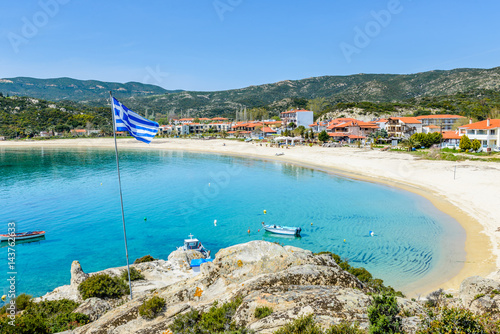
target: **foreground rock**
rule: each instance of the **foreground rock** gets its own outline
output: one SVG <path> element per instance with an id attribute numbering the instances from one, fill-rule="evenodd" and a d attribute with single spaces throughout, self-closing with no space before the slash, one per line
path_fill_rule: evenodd
<path id="1" fill-rule="evenodd" d="M 233 319 L 238 326 L 249 328 L 257 333 L 270 333 L 303 315 L 314 314 L 315 320 L 325 328 L 343 321 L 356 322 L 363 328 L 368 328 L 367 310 L 371 303 L 370 289 L 348 272 L 343 271 L 329 255 L 315 255 L 310 251 L 263 241 L 254 241 L 220 250 L 212 263 L 203 264 L 199 273 L 194 273 L 188 266 L 189 260 L 201 256 L 195 252 L 174 251 L 169 257 L 169 261 L 161 260 L 133 265 L 145 275 L 145 281 L 133 282 L 134 300 L 130 301 L 125 297 L 121 300 L 104 300 L 93 298 L 84 301 L 76 311 L 89 315 L 93 322 L 68 333 L 79 334 L 102 333 L 122 334 L 129 333 L 161 333 L 167 330 L 177 315 L 193 310 L 206 311 L 217 301 L 223 303 L 239 297 L 243 300 Z M 448 303 L 465 303 L 479 311 L 498 310 L 500 298 L 496 293 L 500 286 L 496 281 L 473 277 L 463 282 L 460 291 L 460 298 L 447 299 Z M 420 324 L 420 316 L 425 314 L 424 309 L 419 302 L 398 298 L 404 330 L 408 333 L 414 333 Z M 139 314 L 139 306 L 154 294 L 165 299 L 167 307 L 153 320 L 144 319 Z M 55 298 L 76 289 L 74 283 L 86 275 L 76 262 L 72 264 L 72 285 L 57 289 L 43 298 Z M 256 319 L 254 315 L 256 307 L 271 307 L 275 312 L 262 319 Z M 113 275 L 119 275 L 124 268 L 115 268 L 102 271 Z"/>
<path id="2" fill-rule="evenodd" d="M 371 291 L 354 276 L 342 270 L 329 255 L 314 255 L 309 251 L 294 247 L 280 245 L 263 241 L 253 241 L 248 243 L 223 249 L 217 253 L 213 263 L 202 264 L 200 274 L 193 273 L 187 265 L 191 259 L 199 257 L 197 253 L 176 251 L 169 256 L 169 262 L 161 260 L 135 265 L 147 278 L 143 281 L 133 283 L 134 299 L 118 306 L 112 305 L 111 301 L 94 298 L 85 301 L 77 311 L 89 315 L 94 322 L 72 331 L 79 334 L 96 333 L 160 333 L 168 329 L 176 315 L 195 309 L 202 311 L 208 310 L 215 301 L 223 303 L 238 297 L 242 298 L 242 303 L 236 311 L 234 319 L 238 326 L 244 326 L 258 333 L 271 333 L 285 324 L 303 315 L 314 313 L 317 321 L 325 327 L 343 321 L 358 321 L 363 328 L 368 326 L 367 309 L 372 301 L 367 292 Z M 147 320 L 139 316 L 139 307 L 144 300 L 152 296 L 153 288 L 155 294 L 166 300 L 166 306 L 163 312 L 153 320 Z M 255 308 L 264 306 L 271 307 L 274 311 L 271 315 L 259 320 L 254 317 Z M 103 271 L 116 276 L 121 272 L 121 268 Z M 402 304 L 409 305 L 414 302 L 402 300 Z M 72 272 L 78 272 L 78 277 L 84 277 L 76 268 Z"/>

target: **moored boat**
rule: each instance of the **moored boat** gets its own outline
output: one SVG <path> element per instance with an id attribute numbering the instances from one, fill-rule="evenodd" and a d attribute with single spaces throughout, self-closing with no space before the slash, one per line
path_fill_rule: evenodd
<path id="1" fill-rule="evenodd" d="M 300 236 L 301 231 L 301 227 L 295 227 L 276 225 L 265 225 L 263 222 L 263 228 L 267 231 L 271 233 L 286 235 L 291 235 Z"/>
<path id="2" fill-rule="evenodd" d="M 189 239 L 185 239 L 184 242 L 183 246 L 178 248 L 179 250 L 183 250 L 185 251 L 189 250 L 193 250 L 201 252 L 206 258 L 210 258 L 210 251 L 205 249 L 201 243 L 198 239 L 194 238 L 192 234 L 189 234 Z"/>
<path id="3" fill-rule="evenodd" d="M 12 235 L 10 234 L 0 234 L 0 241 L 7 241 L 10 239 L 8 238 L 13 238 L 16 240 L 22 240 L 36 238 L 40 237 L 45 235 L 45 231 L 29 231 L 31 232 L 16 233 Z"/>

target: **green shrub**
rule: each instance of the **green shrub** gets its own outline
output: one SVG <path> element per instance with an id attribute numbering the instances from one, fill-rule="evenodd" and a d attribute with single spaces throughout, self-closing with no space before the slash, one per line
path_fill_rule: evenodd
<path id="1" fill-rule="evenodd" d="M 473 300 L 476 300 L 485 296 L 485 294 L 483 293 L 479 294 L 477 294 L 474 298 Z"/>
<path id="2" fill-rule="evenodd" d="M 45 319 L 38 316 L 36 317 L 23 315 L 21 316 L 16 316 L 15 320 L 15 327 L 9 324 L 10 319 L 6 316 L 0 317 L 0 333 L 5 334 L 34 334 L 32 333 L 41 334 L 48 334 L 52 333 L 45 323 Z"/>
<path id="3" fill-rule="evenodd" d="M 273 313 L 273 309 L 268 307 L 257 307 L 255 310 L 254 314 L 255 318 L 260 319 L 264 318 Z"/>
<path id="4" fill-rule="evenodd" d="M 52 301 L 43 301 L 36 303 L 29 301 L 22 315 L 16 316 L 15 322 L 16 326 L 12 326 L 8 324 L 9 318 L 5 317 L 0 317 L 0 333 L 16 334 L 21 333 L 56 333 L 76 328 L 85 324 L 90 321 L 88 316 L 80 313 L 72 313 L 80 305 L 73 301 L 66 299 Z"/>
<path id="5" fill-rule="evenodd" d="M 133 281 L 137 280 L 141 280 L 145 278 L 143 274 L 139 271 L 136 269 L 132 267 L 130 267 L 130 280 Z M 120 276 L 123 281 L 128 282 L 128 272 L 127 270 L 123 270 Z"/>
<path id="6" fill-rule="evenodd" d="M 134 263 L 135 264 L 154 261 L 157 259 L 155 259 L 150 255 L 146 255 L 142 257 L 135 260 Z"/>
<path id="7" fill-rule="evenodd" d="M 16 307 L 18 311 L 25 310 L 32 302 L 32 297 L 33 296 L 22 293 L 16 299 Z"/>
<path id="8" fill-rule="evenodd" d="M 15 298 L 16 310 L 19 311 L 25 310 L 29 305 L 32 301 L 32 297 L 33 296 L 22 293 Z M 4 305 L 4 306 L 0 308 L 0 314 L 3 314 L 7 312 L 7 306 L 9 305 Z"/>
<path id="9" fill-rule="evenodd" d="M 472 146 L 472 144 L 468 136 L 465 135 L 464 134 L 460 140 L 459 145 L 460 150 L 464 151 L 468 151 Z"/>
<path id="10" fill-rule="evenodd" d="M 242 300 L 238 298 L 230 302 L 224 303 L 221 307 L 217 307 L 218 303 L 216 301 L 207 313 L 202 314 L 199 324 L 201 328 L 206 330 L 210 333 L 215 333 L 223 331 L 232 330 L 236 330 L 236 326 L 232 320 L 237 308 L 241 305 Z"/>
<path id="11" fill-rule="evenodd" d="M 217 302 L 214 303 L 208 312 L 202 313 L 196 310 L 177 316 L 170 327 L 170 330 L 177 334 L 200 334 L 223 333 L 241 334 L 250 332 L 244 328 L 237 328 L 232 319 L 237 309 L 242 302 L 240 298 L 237 299 L 219 306 Z"/>
<path id="12" fill-rule="evenodd" d="M 471 142 L 471 147 L 474 151 L 478 151 L 481 147 L 481 142 L 479 140 L 475 139 Z"/>
<path id="13" fill-rule="evenodd" d="M 139 314 L 143 317 L 148 319 L 152 319 L 156 317 L 159 312 L 165 307 L 165 299 L 162 298 L 157 296 L 153 296 L 153 297 L 149 299 L 144 301 L 142 305 L 139 308 Z"/>
<path id="14" fill-rule="evenodd" d="M 357 323 L 353 323 L 351 324 L 346 322 L 342 322 L 342 323 L 331 326 L 326 332 L 325 334 L 363 334 L 366 332 L 361 329 L 360 329 L 358 324 Z"/>
<path id="15" fill-rule="evenodd" d="M 418 334 L 435 333 L 482 333 L 487 333 L 479 321 L 479 317 L 476 317 L 472 312 L 468 310 L 452 308 L 450 309 L 446 308 L 436 315 L 432 316 L 432 320 L 422 324 L 421 329 L 417 332 Z"/>
<path id="16" fill-rule="evenodd" d="M 380 295 L 378 296 L 373 296 L 373 303 L 368 309 L 368 316 L 370 324 L 369 333 L 378 334 L 399 333 L 401 331 L 400 326 L 401 319 L 397 316 L 399 312 L 398 304 L 394 295 Z"/>
<path id="17" fill-rule="evenodd" d="M 78 287 L 79 292 L 84 300 L 92 297 L 105 298 L 107 297 L 112 298 L 117 298 L 129 293 L 129 288 L 127 284 L 119 277 L 112 277 L 107 274 L 99 274 L 90 277 L 81 283 Z"/>
<path id="18" fill-rule="evenodd" d="M 303 316 L 288 324 L 278 330 L 273 333 L 275 334 L 324 334 L 324 333 L 320 326 L 316 324 L 313 319 L 313 315 Z"/>
<path id="19" fill-rule="evenodd" d="M 173 323 L 170 327 L 170 330 L 174 333 L 178 333 L 182 334 L 187 333 L 197 333 L 195 329 L 197 329 L 198 325 L 201 315 L 197 310 L 190 311 L 190 312 L 176 316 Z"/>
<path id="20" fill-rule="evenodd" d="M 350 267 L 352 268 L 348 271 L 352 274 L 357 277 L 360 281 L 365 282 L 370 282 L 373 278 L 373 277 L 365 268 L 361 267 L 357 268 L 354 268 Z"/>

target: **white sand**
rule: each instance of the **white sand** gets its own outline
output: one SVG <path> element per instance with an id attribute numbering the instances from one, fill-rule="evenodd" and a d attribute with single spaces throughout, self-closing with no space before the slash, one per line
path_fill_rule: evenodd
<path id="1" fill-rule="evenodd" d="M 288 149 L 281 149 L 262 146 L 255 144 L 231 140 L 205 140 L 156 138 L 148 145 L 132 139 L 118 139 L 118 148 L 170 149 L 273 159 L 321 169 L 368 181 L 385 183 L 414 192 L 431 200 L 437 208 L 453 217 L 463 226 L 467 233 L 466 246 L 467 257 L 465 265 L 456 276 L 444 282 L 438 280 L 425 286 L 418 287 L 414 292 L 423 293 L 439 287 L 447 289 L 457 289 L 464 278 L 476 275 L 486 276 L 500 268 L 500 232 L 495 232 L 500 226 L 500 163 L 473 161 L 458 162 L 419 160 L 412 155 L 394 152 L 384 152 L 377 150 L 350 148 L 331 148 L 299 146 Z M 0 148 L 28 146 L 39 147 L 114 147 L 113 139 L 61 139 L 42 141 L 10 141 L 0 142 Z M 283 156 L 275 156 L 276 152 L 285 152 Z M 454 179 L 454 170 L 456 166 L 456 179 Z"/>

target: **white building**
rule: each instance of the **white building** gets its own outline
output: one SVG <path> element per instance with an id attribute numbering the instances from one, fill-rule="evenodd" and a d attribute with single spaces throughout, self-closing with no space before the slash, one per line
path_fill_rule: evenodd
<path id="1" fill-rule="evenodd" d="M 440 128 L 440 131 L 448 131 L 452 130 L 454 124 L 461 119 L 464 119 L 465 117 L 457 115 L 438 114 L 436 115 L 430 115 L 418 116 L 415 118 L 422 122 L 422 127 L 432 126 L 436 126 Z"/>
<path id="2" fill-rule="evenodd" d="M 478 139 L 481 143 L 481 145 L 484 150 L 490 149 L 498 149 L 500 144 L 500 119 L 488 119 L 483 121 L 472 123 L 459 127 L 459 132 L 460 136 L 466 135 L 471 140 Z"/>
<path id="3" fill-rule="evenodd" d="M 190 129 L 189 125 L 185 124 L 180 124 L 182 125 L 177 125 L 175 126 L 176 134 L 179 135 L 188 135 L 190 133 Z"/>
<path id="4" fill-rule="evenodd" d="M 314 117 L 313 115 L 313 111 L 303 110 L 292 110 L 290 111 L 283 112 L 280 114 L 281 120 L 285 123 L 286 127 L 287 125 L 293 122 L 297 127 L 299 126 L 303 126 L 308 129 L 313 122 Z"/>

